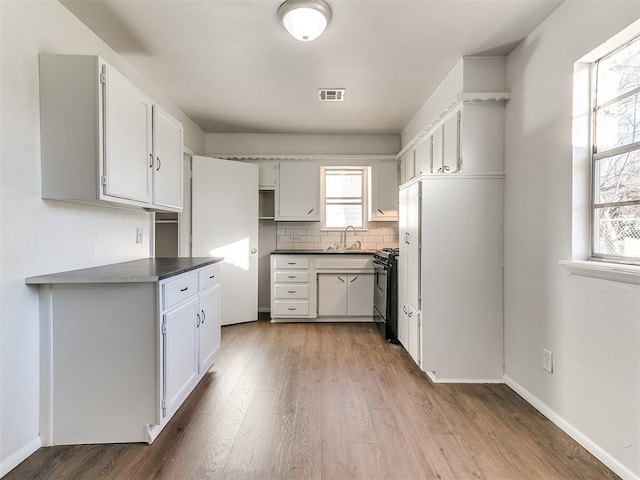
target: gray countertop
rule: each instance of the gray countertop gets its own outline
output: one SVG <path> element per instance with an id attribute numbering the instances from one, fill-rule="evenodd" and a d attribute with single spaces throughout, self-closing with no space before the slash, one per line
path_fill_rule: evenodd
<path id="1" fill-rule="evenodd" d="M 172 257 L 170 258 L 149 258 L 76 270 L 29 277 L 25 280 L 27 284 L 57 284 L 80 283 L 121 283 L 154 282 L 208 265 L 222 261 L 223 257 Z"/>
<path id="2" fill-rule="evenodd" d="M 349 254 L 356 255 L 372 255 L 376 252 L 368 250 L 343 250 L 335 251 L 315 250 L 311 249 L 307 250 L 281 250 L 273 250 L 270 254 L 282 254 L 293 255 L 297 254 L 310 255 L 310 254 L 315 255 L 319 254 L 322 255 L 345 255 Z"/>

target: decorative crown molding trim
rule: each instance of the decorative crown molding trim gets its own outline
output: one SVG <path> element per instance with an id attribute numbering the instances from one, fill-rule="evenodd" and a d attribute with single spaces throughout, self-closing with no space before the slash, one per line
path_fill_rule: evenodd
<path id="1" fill-rule="evenodd" d="M 498 103 L 508 101 L 511 97 L 509 92 L 480 92 L 476 93 L 472 92 L 464 93 L 457 93 L 457 100 L 449 104 L 436 118 L 417 134 L 413 138 L 397 155 L 398 160 L 431 133 L 441 122 L 444 118 L 464 104 L 479 103 Z"/>
<path id="2" fill-rule="evenodd" d="M 207 156 L 223 159 L 232 160 L 276 160 L 280 161 L 287 160 L 328 160 L 335 161 L 337 160 L 344 161 L 398 161 L 397 155 L 307 155 L 285 154 L 270 155 L 258 154 L 211 154 Z"/>

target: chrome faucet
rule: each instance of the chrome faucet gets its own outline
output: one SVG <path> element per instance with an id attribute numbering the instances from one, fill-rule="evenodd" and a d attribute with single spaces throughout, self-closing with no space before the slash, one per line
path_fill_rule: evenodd
<path id="1" fill-rule="evenodd" d="M 347 246 L 347 233 L 349 228 L 353 229 L 354 235 L 356 235 L 356 230 L 354 226 L 350 225 L 349 225 L 345 228 L 344 235 L 344 247 L 346 250 Z"/>

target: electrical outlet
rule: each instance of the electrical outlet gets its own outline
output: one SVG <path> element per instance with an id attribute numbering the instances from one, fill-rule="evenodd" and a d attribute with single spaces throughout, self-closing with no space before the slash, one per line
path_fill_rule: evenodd
<path id="1" fill-rule="evenodd" d="M 138 227 L 137 229 L 136 227 L 136 243 L 138 244 L 142 244 L 143 242 L 143 229 Z"/>
<path id="2" fill-rule="evenodd" d="M 290 238 L 293 239 L 299 239 L 300 233 L 298 230 L 291 230 L 290 233 Z"/>
<path id="3" fill-rule="evenodd" d="M 543 353 L 542 366 L 547 372 L 552 373 L 553 373 L 553 354 L 552 352 L 548 350 L 543 348 Z"/>

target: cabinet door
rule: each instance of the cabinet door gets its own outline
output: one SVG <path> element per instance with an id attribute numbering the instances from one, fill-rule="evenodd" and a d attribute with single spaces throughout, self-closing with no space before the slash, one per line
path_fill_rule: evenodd
<path id="1" fill-rule="evenodd" d="M 349 275 L 347 278 L 348 287 L 347 298 L 347 316 L 373 316 L 373 301 L 374 289 L 373 274 L 359 274 L 357 275 Z"/>
<path id="2" fill-rule="evenodd" d="M 419 312 L 408 306 L 407 309 L 407 320 L 406 324 L 407 328 L 407 340 L 406 349 L 418 366 L 421 364 L 420 357 L 420 346 L 421 340 L 420 323 Z"/>
<path id="3" fill-rule="evenodd" d="M 343 316 L 347 315 L 347 285 L 348 279 L 347 275 L 323 274 L 318 274 L 318 316 Z"/>
<path id="4" fill-rule="evenodd" d="M 409 309 L 404 299 L 400 298 L 398 305 L 398 327 L 397 325 L 398 333 L 398 340 L 405 348 L 408 348 L 409 342 L 409 319 L 408 315 Z"/>
<path id="5" fill-rule="evenodd" d="M 118 197 L 147 203 L 151 202 L 152 156 L 152 101 L 115 70 L 106 65 L 103 67 L 106 81 L 104 89 L 104 176 L 102 180 L 105 195 Z"/>
<path id="6" fill-rule="evenodd" d="M 274 160 L 260 160 L 257 162 L 259 169 L 259 189 L 273 189 L 276 187 L 277 181 L 279 175 L 278 168 L 278 162 Z"/>
<path id="7" fill-rule="evenodd" d="M 432 158 L 431 162 L 432 168 L 433 173 L 443 173 L 443 127 L 441 126 L 434 131 L 431 137 L 432 147 L 431 149 L 432 153 Z"/>
<path id="8" fill-rule="evenodd" d="M 199 357 L 198 372 L 201 374 L 210 368 L 213 362 L 214 355 L 220 346 L 220 336 L 221 331 L 219 318 L 220 306 L 220 285 L 217 285 L 207 290 L 206 290 L 199 295 L 200 318 L 199 333 Z"/>
<path id="9" fill-rule="evenodd" d="M 398 270 L 398 296 L 405 299 L 407 295 L 407 281 L 408 275 L 407 271 L 408 267 L 408 257 L 409 253 L 407 240 L 408 228 L 408 215 L 407 213 L 409 197 L 409 191 L 406 187 L 399 190 L 399 247 Z"/>
<path id="10" fill-rule="evenodd" d="M 417 309 L 419 308 L 420 277 L 420 208 L 421 208 L 420 195 L 421 183 L 415 183 L 408 188 L 406 229 L 407 233 L 406 240 L 406 261 L 405 266 L 407 274 L 406 287 L 406 297 L 404 297 L 410 307 Z"/>
<path id="11" fill-rule="evenodd" d="M 415 150 L 416 162 L 416 175 L 426 174 L 430 173 L 431 155 L 431 143 L 430 138 L 426 138 L 417 145 Z"/>
<path id="12" fill-rule="evenodd" d="M 190 390 L 198 375 L 197 352 L 197 328 L 198 298 L 196 297 L 186 303 L 164 314 L 163 318 L 164 330 L 163 338 L 164 382 L 164 395 L 163 416 L 167 415 L 180 405 Z"/>
<path id="13" fill-rule="evenodd" d="M 178 209 L 182 209 L 183 205 L 183 129 L 182 124 L 154 104 L 153 109 L 153 152 L 154 156 L 153 175 L 153 204 Z"/>
<path id="14" fill-rule="evenodd" d="M 459 153 L 459 112 L 449 118 L 443 125 L 443 173 L 454 173 L 458 171 L 459 167 L 458 163 Z"/>
<path id="15" fill-rule="evenodd" d="M 372 172 L 370 182 L 370 198 L 369 221 L 398 221 L 398 166 L 397 162 L 379 162 L 372 167 Z"/>
<path id="16" fill-rule="evenodd" d="M 316 163 L 297 161 L 289 161 L 280 163 L 278 188 L 276 190 L 276 220 L 307 221 L 320 221 L 319 195 L 320 169 Z"/>

